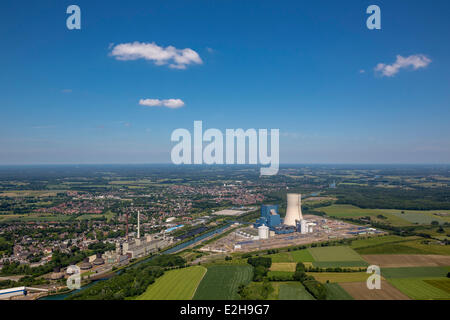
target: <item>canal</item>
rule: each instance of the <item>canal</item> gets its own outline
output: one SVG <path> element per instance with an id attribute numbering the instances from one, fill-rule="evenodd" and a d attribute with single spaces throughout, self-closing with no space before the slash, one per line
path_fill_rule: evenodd
<path id="1" fill-rule="evenodd" d="M 184 249 L 209 237 L 222 232 L 227 228 L 235 222 L 230 222 L 224 226 L 201 235 L 190 240 L 175 246 L 162 252 L 164 254 L 170 254 L 175 253 Z M 91 282 L 79 289 L 75 290 L 65 293 L 47 296 L 43 297 L 37 300 L 63 300 L 73 295 L 90 287 L 99 281 L 103 281 L 108 279 L 100 279 Z M 130 267 L 136 266 L 149 261 L 156 256 L 152 256 L 137 263 Z"/>

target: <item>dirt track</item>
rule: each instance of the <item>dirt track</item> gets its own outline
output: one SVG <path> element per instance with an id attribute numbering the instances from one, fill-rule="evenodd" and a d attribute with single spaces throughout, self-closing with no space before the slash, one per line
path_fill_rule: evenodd
<path id="1" fill-rule="evenodd" d="M 395 267 L 409 267 L 432 266 L 450 266 L 450 256 L 434 255 L 408 255 L 404 254 L 400 255 L 392 255 L 389 254 L 385 255 L 363 255 L 362 257 L 370 264 L 377 265 L 382 268 Z"/>
<path id="2" fill-rule="evenodd" d="M 354 299 L 359 300 L 410 300 L 410 298 L 391 285 L 387 281 L 383 280 L 381 282 L 381 289 L 377 290 L 378 289 L 369 290 L 366 285 L 366 282 L 354 282 L 340 283 L 338 284 L 351 295 Z"/>

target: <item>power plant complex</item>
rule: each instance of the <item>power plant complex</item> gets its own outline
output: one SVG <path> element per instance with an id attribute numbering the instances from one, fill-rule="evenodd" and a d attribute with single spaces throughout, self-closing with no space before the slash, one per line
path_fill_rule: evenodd
<path id="1" fill-rule="evenodd" d="M 316 224 L 312 222 L 309 222 L 303 218 L 301 207 L 301 194 L 289 193 L 291 194 L 287 194 L 287 204 L 286 215 L 283 221 L 278 213 L 278 205 L 261 205 L 261 215 L 254 225 L 255 228 L 258 228 L 258 233 L 259 239 L 267 239 L 271 233 L 278 234 L 285 234 L 299 232 L 303 234 L 312 233 Z"/>
<path id="2" fill-rule="evenodd" d="M 278 205 L 262 205 L 260 215 L 255 223 L 249 225 L 244 223 L 239 228 L 239 224 L 234 232 L 202 248 L 202 251 L 216 252 L 220 253 L 229 252 L 249 252 L 257 250 L 268 250 L 277 248 L 310 244 L 310 243 L 333 240 L 351 238 L 358 235 L 383 234 L 384 232 L 365 226 L 357 226 L 350 223 L 316 215 L 303 215 L 301 206 L 302 198 L 301 194 L 289 193 L 287 197 L 286 213 L 284 219 L 280 217 Z"/>

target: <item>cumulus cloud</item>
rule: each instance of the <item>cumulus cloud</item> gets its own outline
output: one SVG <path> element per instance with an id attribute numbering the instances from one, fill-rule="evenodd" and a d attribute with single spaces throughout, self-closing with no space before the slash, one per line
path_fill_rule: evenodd
<path id="1" fill-rule="evenodd" d="M 123 61 L 143 59 L 151 61 L 157 65 L 167 65 L 171 68 L 178 69 L 186 69 L 186 66 L 194 64 L 202 64 L 203 62 L 198 53 L 190 48 L 178 49 L 172 46 L 163 47 L 159 46 L 153 42 L 151 43 L 146 43 L 134 42 L 132 43 L 125 43 L 112 46 L 110 54 L 118 60 L 123 60 Z"/>
<path id="2" fill-rule="evenodd" d="M 400 56 L 402 55 L 397 55 L 396 60 L 393 64 L 389 65 L 388 64 L 380 63 L 375 67 L 375 71 L 380 73 L 384 76 L 391 77 L 398 73 L 401 69 L 410 67 L 414 70 L 427 67 L 432 61 L 424 55 L 420 54 L 413 55 L 406 57 Z"/>
<path id="3" fill-rule="evenodd" d="M 162 100 L 158 99 L 141 99 L 139 102 L 140 105 L 150 107 L 165 107 L 173 109 L 182 108 L 185 104 L 181 99 L 166 99 Z"/>

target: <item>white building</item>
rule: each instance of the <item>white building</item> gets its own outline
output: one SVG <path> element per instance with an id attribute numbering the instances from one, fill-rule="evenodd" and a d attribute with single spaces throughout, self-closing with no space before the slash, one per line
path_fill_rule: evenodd
<path id="1" fill-rule="evenodd" d="M 267 226 L 263 225 L 259 227 L 258 228 L 258 235 L 260 240 L 267 239 L 269 238 L 269 228 Z"/>

